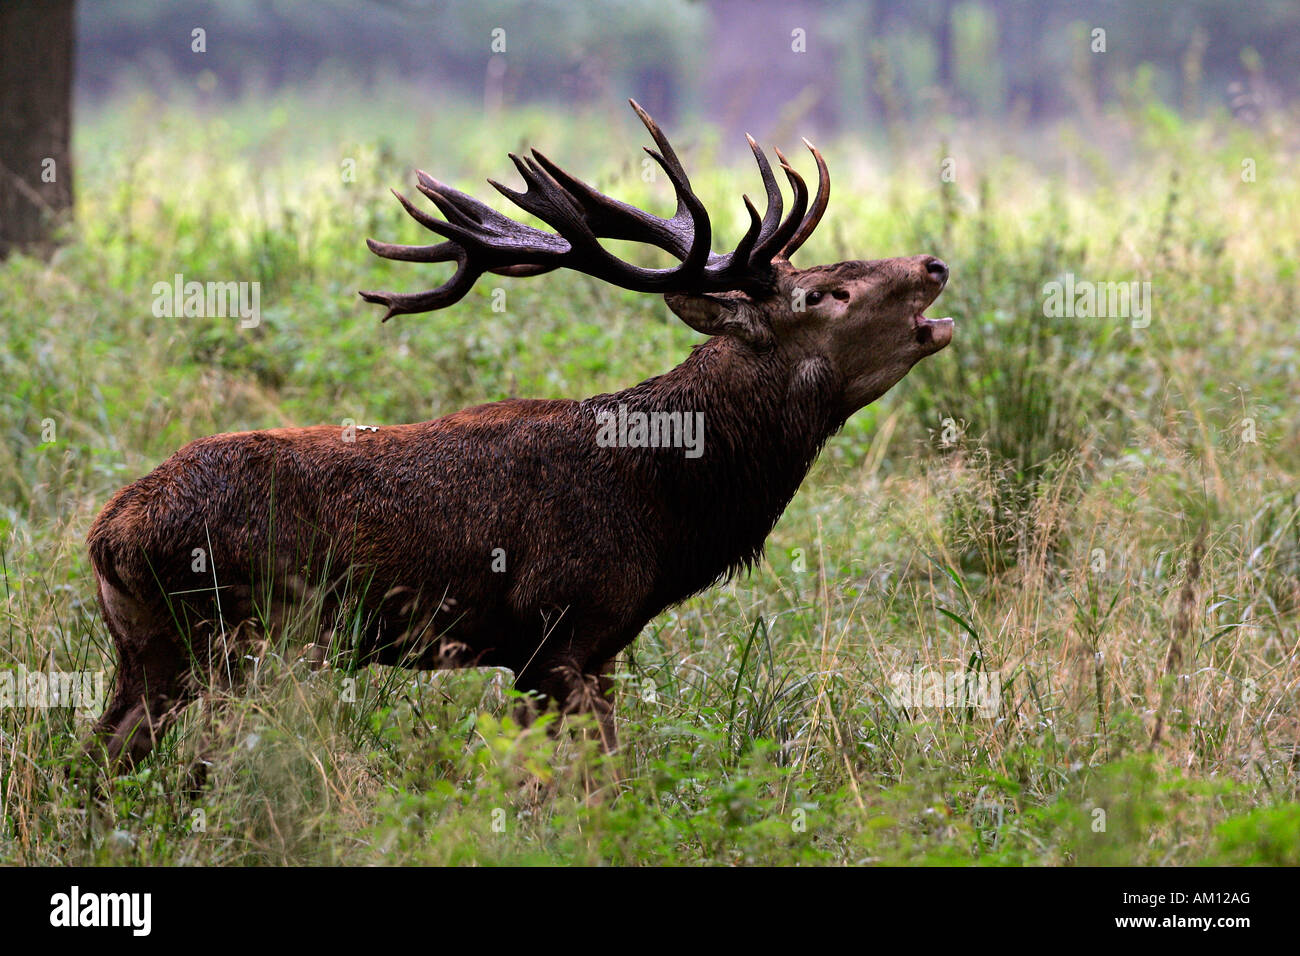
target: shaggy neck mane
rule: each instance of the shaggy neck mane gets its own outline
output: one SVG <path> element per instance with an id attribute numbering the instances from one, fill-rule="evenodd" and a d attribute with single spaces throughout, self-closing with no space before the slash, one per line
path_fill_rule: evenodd
<path id="1" fill-rule="evenodd" d="M 794 363 L 777 351 L 757 352 L 729 338 L 717 337 L 697 346 L 679 367 L 623 391 L 591 398 L 582 404 L 589 413 L 651 412 L 703 413 L 702 448 L 698 457 L 688 457 L 684 448 L 606 448 L 610 469 L 626 472 L 636 487 L 646 489 L 647 505 L 657 512 L 653 517 L 663 523 L 660 599 L 665 606 L 754 564 L 761 555 L 765 539 L 799 487 L 825 441 L 844 423 L 835 416 L 836 383 L 829 367 L 812 359 Z"/>

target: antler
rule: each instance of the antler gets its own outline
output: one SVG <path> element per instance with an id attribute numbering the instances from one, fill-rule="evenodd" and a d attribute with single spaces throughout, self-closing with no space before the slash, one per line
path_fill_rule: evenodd
<path id="1" fill-rule="evenodd" d="M 434 290 L 412 294 L 361 291 L 363 299 L 387 306 L 384 322 L 393 316 L 442 309 L 460 300 L 484 272 L 516 277 L 538 275 L 561 267 L 576 270 L 633 291 L 699 293 L 739 290 L 760 293 L 770 288 L 774 275 L 773 262 L 788 259 L 816 229 L 829 201 L 829 173 L 820 152 L 804 139 L 818 166 L 818 191 L 810 209 L 806 184 L 777 149 L 779 163 L 794 192 L 794 206 L 784 219 L 782 195 L 767 159 L 752 137 L 747 137 L 764 183 L 768 203 L 762 219 L 748 196 L 742 197 L 751 223 L 733 251 L 722 255 L 710 252 L 711 224 L 706 208 L 693 191 L 673 148 L 652 118 L 634 101 L 629 101 L 659 148 L 645 150 L 667 174 L 676 192 L 677 208 L 672 218 L 662 218 L 607 196 L 565 172 L 534 148 L 529 157 L 508 154 L 527 186 L 521 193 L 489 179 L 489 183 L 516 205 L 553 227 L 554 234 L 510 219 L 481 202 L 418 171 L 418 190 L 433 202 L 446 219 L 433 218 L 394 190 L 394 194 L 412 218 L 448 241 L 426 246 L 403 246 L 367 239 L 371 252 L 388 259 L 423 262 L 456 262 L 456 271 L 448 281 Z M 647 269 L 617 258 L 599 244 L 601 238 L 638 241 L 664 249 L 680 263 L 667 269 Z"/>

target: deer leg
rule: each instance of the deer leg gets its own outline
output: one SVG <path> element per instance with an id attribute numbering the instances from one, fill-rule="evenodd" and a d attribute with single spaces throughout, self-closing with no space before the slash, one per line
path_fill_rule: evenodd
<path id="1" fill-rule="evenodd" d="M 602 664 L 596 675 L 596 683 L 599 704 L 597 712 L 602 738 L 602 747 L 606 753 L 615 753 L 618 748 L 618 739 L 615 723 L 614 686 L 612 677 L 613 663 L 612 659 Z"/>
<path id="2" fill-rule="evenodd" d="M 114 693 L 81 752 L 111 775 L 144 759 L 194 695 L 193 683 L 187 679 L 191 660 L 179 642 L 169 618 L 101 578 L 99 585 L 99 599 L 103 616 L 118 652 L 119 661 L 114 683 Z"/>
<path id="3" fill-rule="evenodd" d="M 516 681 L 516 688 L 531 692 L 536 696 L 520 703 L 515 712 L 516 722 L 528 727 L 539 713 L 555 706 L 562 715 L 591 714 L 598 721 L 602 750 L 611 754 L 617 747 L 612 698 L 612 679 L 607 675 L 612 666 L 606 664 L 596 673 L 586 672 L 571 661 L 550 662 L 544 672 L 539 672 L 535 681 L 522 678 Z M 558 723 L 551 732 L 558 730 Z"/>
<path id="4" fill-rule="evenodd" d="M 193 697 L 193 689 L 185 679 L 189 661 L 167 636 L 159 635 L 141 653 L 122 656 L 116 681 L 114 695 L 95 727 L 83 751 L 112 774 L 135 765 L 145 758 Z"/>
<path id="5" fill-rule="evenodd" d="M 209 665 L 206 681 L 199 695 L 199 703 L 202 709 L 202 722 L 198 737 L 197 752 L 189 767 L 187 778 L 187 791 L 192 795 L 199 793 L 207 782 L 208 769 L 216 758 L 219 725 L 228 710 L 231 699 L 240 693 L 247 683 L 248 669 L 245 665 L 244 655 L 251 640 L 249 632 L 256 628 L 252 620 L 246 620 L 242 625 L 212 636 L 208 654 Z"/>

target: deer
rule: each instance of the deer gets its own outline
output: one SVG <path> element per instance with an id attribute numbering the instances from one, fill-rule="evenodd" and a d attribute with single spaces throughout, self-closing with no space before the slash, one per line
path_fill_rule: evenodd
<path id="1" fill-rule="evenodd" d="M 334 425 L 235 432 L 199 438 L 112 497 L 91 524 L 87 539 L 100 609 L 119 659 L 111 697 L 84 748 L 111 776 L 143 761 L 188 704 L 215 687 L 236 690 L 244 657 L 313 595 L 336 615 L 321 615 L 322 647 L 350 629 L 355 663 L 430 669 L 496 667 L 512 672 L 523 724 L 546 710 L 591 718 L 604 751 L 616 751 L 614 660 L 658 614 L 758 563 L 769 535 L 826 442 L 852 415 L 890 390 L 917 362 L 951 343 L 954 320 L 923 315 L 947 283 L 949 268 L 932 254 L 795 267 L 789 259 L 816 230 L 828 206 L 831 181 L 822 153 L 805 139 L 819 172 L 815 195 L 778 149 L 775 155 L 794 195 L 789 213 L 765 152 L 748 136 L 767 197 L 763 214 L 743 195 L 749 225 L 731 252 L 714 252 L 710 216 L 663 131 L 634 100 L 630 103 L 657 147 L 645 150 L 672 184 L 677 208 L 668 219 L 615 200 L 569 174 L 539 152 L 509 156 L 527 187 L 521 192 L 489 179 L 496 191 L 555 231 L 534 228 L 417 170 L 418 189 L 443 215 L 436 218 L 393 190 L 407 214 L 443 241 L 415 247 L 367 239 L 370 251 L 389 260 L 456 265 L 444 284 L 421 293 L 360 292 L 364 300 L 387 307 L 383 319 L 444 309 L 460 301 L 482 276 L 530 277 L 565 268 L 634 292 L 660 294 L 671 313 L 706 338 L 674 369 L 626 389 L 581 400 L 514 398 L 471 407 L 428 422 L 360 427 L 350 436 Z M 643 267 L 610 254 L 601 239 L 628 240 L 664 251 L 676 262 L 668 268 Z M 652 442 L 625 421 L 653 415 L 671 440 Z M 686 422 L 699 423 L 690 448 L 680 448 Z M 329 630 L 346 607 L 349 626 Z M 199 574 L 192 555 L 207 555 Z"/>

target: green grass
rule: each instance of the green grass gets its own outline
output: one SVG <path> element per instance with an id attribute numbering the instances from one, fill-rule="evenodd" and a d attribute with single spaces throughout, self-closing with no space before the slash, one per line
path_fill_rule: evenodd
<path id="1" fill-rule="evenodd" d="M 0 708 L 0 863 L 701 863 L 1082 864 L 1299 863 L 1300 511 L 1300 338 L 1295 328 L 1300 191 L 1283 169 L 1283 137 L 1214 121 L 1148 123 L 1126 115 L 1128 160 L 1113 163 L 1089 147 L 1065 176 L 981 147 L 981 130 L 949 130 L 950 146 L 918 134 L 913 154 L 868 163 L 860 143 L 824 143 L 836 185 L 827 223 L 800 255 L 801 262 L 933 252 L 950 262 L 954 279 L 933 312 L 956 317 L 957 339 L 834 438 L 769 540 L 767 559 L 752 575 L 710 591 L 653 621 L 619 663 L 620 754 L 604 759 L 587 736 L 513 727 L 508 674 L 305 667 L 291 631 L 265 651 L 254 686 L 225 710 L 208 791 L 183 794 L 201 717 L 192 712 L 145 766 L 116 784 L 109 808 L 91 813 L 63 775 L 90 720 L 68 709 Z M 510 395 L 577 397 L 626 386 L 675 365 L 697 339 L 660 302 L 566 274 L 502 282 L 508 308 L 494 313 L 489 282 L 450 312 L 380 322 L 355 290 L 427 288 L 437 268 L 382 262 L 365 251 L 364 236 L 424 242 L 386 190 L 411 192 L 413 164 L 483 196 L 482 176 L 508 174 L 504 152 L 527 143 L 632 202 L 671 206 L 668 182 L 643 183 L 631 115 L 495 117 L 396 92 L 379 106 L 339 93 L 323 115 L 310 95 L 229 106 L 120 100 L 83 118 L 78 133 L 78 230 L 49 263 L 16 256 L 0 272 L 0 538 L 4 577 L 0 669 L 113 670 L 113 653 L 95 603 L 83 535 L 109 494 L 201 434 L 288 424 L 415 421 Z M 726 243 L 744 227 L 739 192 L 756 192 L 756 174 L 709 131 L 685 122 L 671 130 Z M 245 331 L 232 319 L 154 319 L 150 287 L 179 271 L 189 279 L 262 282 L 262 326 Z M 1095 282 L 1150 280 L 1156 300 L 1152 323 L 1044 316 L 1042 287 L 1067 273 Z M 889 693 L 898 673 L 999 674 L 998 711 L 900 705 Z M 959 181 L 941 185 L 936 156 L 958 155 Z M 1258 160 L 1258 181 L 1240 181 L 1243 156 Z M 1194 575 L 1188 561 L 1202 528 L 1204 554 Z"/>

